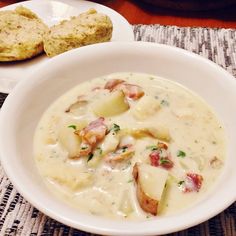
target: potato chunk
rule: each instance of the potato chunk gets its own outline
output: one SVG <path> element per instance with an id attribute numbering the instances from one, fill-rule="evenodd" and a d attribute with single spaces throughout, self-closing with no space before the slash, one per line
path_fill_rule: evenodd
<path id="1" fill-rule="evenodd" d="M 133 110 L 132 111 L 133 116 L 138 120 L 144 120 L 155 114 L 160 108 L 160 103 L 154 98 L 150 96 L 143 96 L 137 103 Z"/>
<path id="2" fill-rule="evenodd" d="M 115 136 L 111 131 L 109 134 L 107 134 L 101 146 L 102 152 L 104 155 L 110 153 L 108 152 L 112 152 L 116 150 L 118 145 L 119 145 L 119 138 L 116 134 Z"/>
<path id="3" fill-rule="evenodd" d="M 165 170 L 155 167 L 142 163 L 136 163 L 133 168 L 133 176 L 137 184 L 137 198 L 141 208 L 146 212 L 156 215 L 158 214 L 158 206 L 161 199 L 162 193 L 163 193 L 168 176 L 168 172 Z"/>
<path id="4" fill-rule="evenodd" d="M 119 210 L 126 216 L 127 216 L 132 213 L 134 209 L 133 210 L 132 202 L 131 202 L 129 190 L 125 190 L 123 193 L 123 194 L 120 205 Z"/>
<path id="5" fill-rule="evenodd" d="M 81 121 L 77 121 L 73 119 L 66 119 L 62 121 L 60 126 L 58 130 L 58 141 L 61 146 L 68 152 L 68 157 L 71 158 L 77 157 L 79 155 L 81 140 L 79 136 L 75 134 L 75 129 L 78 130 L 80 130 L 87 125 L 87 121 L 83 120 Z"/>
<path id="6" fill-rule="evenodd" d="M 93 109 L 93 112 L 98 116 L 106 117 L 113 116 L 117 115 L 126 111 L 129 109 L 129 105 L 125 97 L 125 95 L 122 90 L 121 92 L 120 90 L 111 93 L 106 97 L 96 102 L 95 103 L 92 109 Z"/>
<path id="7" fill-rule="evenodd" d="M 171 140 L 171 136 L 170 135 L 169 130 L 166 126 L 160 125 L 155 125 L 155 128 L 154 126 L 150 127 L 145 127 L 136 129 L 134 128 L 130 128 L 121 130 L 121 134 L 126 135 L 130 135 L 137 139 L 145 137 L 151 137 L 168 142 Z"/>
<path id="8" fill-rule="evenodd" d="M 162 140 L 168 142 L 172 139 L 171 138 L 169 130 L 166 126 L 162 125 L 155 125 L 157 126 L 148 128 L 149 133 L 154 137 L 160 140 Z"/>
<path id="9" fill-rule="evenodd" d="M 74 133 L 75 130 L 72 128 L 67 127 L 69 126 L 63 126 L 59 131 L 59 133 L 58 138 L 59 142 L 64 149 L 68 152 L 68 156 L 69 158 L 73 158 L 79 155 L 80 147 L 80 145 L 81 141 L 79 137 L 75 134 Z"/>
<path id="10" fill-rule="evenodd" d="M 41 164 L 41 169 L 44 176 L 69 189 L 72 191 L 77 191 L 83 188 L 85 188 L 92 185 L 94 180 L 94 175 L 86 170 L 87 169 L 78 168 L 75 166 L 55 160 L 48 160 L 42 163 Z"/>

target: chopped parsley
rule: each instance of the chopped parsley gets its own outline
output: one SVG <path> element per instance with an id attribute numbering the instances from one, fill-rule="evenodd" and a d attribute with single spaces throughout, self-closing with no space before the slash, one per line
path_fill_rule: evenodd
<path id="1" fill-rule="evenodd" d="M 72 129 L 76 130 L 76 125 L 69 125 L 68 128 L 72 128 Z"/>
<path id="2" fill-rule="evenodd" d="M 169 160 L 165 158 L 160 158 L 160 164 L 162 165 L 171 163 L 170 160 Z"/>
<path id="3" fill-rule="evenodd" d="M 101 147 L 97 147 L 96 150 L 100 153 L 98 154 L 102 155 L 102 151 Z"/>
<path id="4" fill-rule="evenodd" d="M 126 182 L 131 183 L 134 181 L 131 179 Z"/>
<path id="5" fill-rule="evenodd" d="M 169 102 L 168 101 L 163 99 L 162 101 L 161 99 L 161 105 L 165 106 L 169 106 Z"/>
<path id="6" fill-rule="evenodd" d="M 185 183 L 185 181 L 181 180 L 183 181 L 179 181 L 178 184 L 179 187 Z"/>
<path id="7" fill-rule="evenodd" d="M 149 145 L 151 146 L 147 146 L 146 149 L 148 149 L 152 151 L 157 150 L 158 150 L 158 147 L 155 145 Z"/>
<path id="8" fill-rule="evenodd" d="M 89 147 L 86 146 L 81 147 L 82 150 L 85 150 Z"/>
<path id="9" fill-rule="evenodd" d="M 179 157 L 180 157 L 184 158 L 186 155 L 186 153 L 184 151 L 180 150 L 178 150 L 177 155 Z"/>
<path id="10" fill-rule="evenodd" d="M 125 147 L 122 147 L 122 151 L 123 153 L 127 151 L 126 150 L 129 148 L 127 146 L 123 146 Z"/>
<path id="11" fill-rule="evenodd" d="M 88 162 L 93 158 L 94 154 L 93 155 L 92 153 L 88 155 L 88 157 L 87 162 Z"/>
<path id="12" fill-rule="evenodd" d="M 116 132 L 120 131 L 120 126 L 114 123 L 111 128 L 110 131 L 113 131 L 111 132 L 118 133 Z"/>

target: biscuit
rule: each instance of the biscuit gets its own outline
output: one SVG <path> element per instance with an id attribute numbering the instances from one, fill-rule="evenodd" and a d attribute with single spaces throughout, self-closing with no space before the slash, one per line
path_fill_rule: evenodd
<path id="1" fill-rule="evenodd" d="M 31 58 L 43 52 L 43 35 L 48 31 L 48 27 L 32 12 L 28 9 L 22 6 L 18 6 L 15 10 L 0 11 L 0 61 L 16 61 Z"/>
<path id="2" fill-rule="evenodd" d="M 65 20 L 61 22 L 57 25 L 51 27 L 49 32 L 45 35 L 44 40 L 44 49 L 48 57 L 52 57 L 56 55 L 72 49 L 91 44 L 109 41 L 112 36 L 113 25 L 110 19 L 107 15 L 101 13 L 97 13 L 97 11 L 91 8 L 90 10 L 77 16 L 72 16 L 69 20 Z"/>

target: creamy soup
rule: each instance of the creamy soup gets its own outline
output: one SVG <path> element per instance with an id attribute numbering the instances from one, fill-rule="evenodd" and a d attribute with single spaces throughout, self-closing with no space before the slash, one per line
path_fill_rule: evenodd
<path id="1" fill-rule="evenodd" d="M 116 73 L 89 81 L 78 85 L 55 101 L 44 114 L 39 123 L 35 133 L 34 146 L 34 154 L 37 166 L 46 183 L 55 194 L 80 211 L 111 218 L 128 219 L 143 219 L 174 214 L 195 204 L 205 196 L 219 176 L 223 166 L 225 157 L 225 146 L 224 129 L 211 109 L 203 100 L 187 89 L 178 84 L 168 80 L 146 74 L 126 73 Z"/>

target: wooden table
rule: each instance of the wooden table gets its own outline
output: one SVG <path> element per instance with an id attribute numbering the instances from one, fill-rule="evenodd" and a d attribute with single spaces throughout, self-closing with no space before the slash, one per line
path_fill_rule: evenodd
<path id="1" fill-rule="evenodd" d="M 216 10 L 195 12 L 193 11 L 178 11 L 170 10 L 152 6 L 145 4 L 140 3 L 140 1 L 124 0 L 96 0 L 93 2 L 97 2 L 107 6 L 115 10 L 125 17 L 131 24 L 161 24 L 166 25 L 189 26 L 211 27 L 228 28 L 236 28 L 236 5 L 228 8 Z M 0 0 L 0 7 L 2 7 L 13 3 L 20 2 L 15 0 Z"/>

